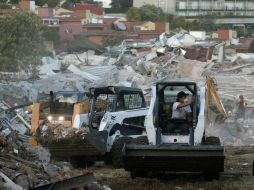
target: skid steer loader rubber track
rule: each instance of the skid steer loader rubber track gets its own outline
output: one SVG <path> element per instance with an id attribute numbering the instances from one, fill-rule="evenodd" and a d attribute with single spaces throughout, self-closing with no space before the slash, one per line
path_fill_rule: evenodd
<path id="1" fill-rule="evenodd" d="M 123 150 L 123 158 L 124 166 L 125 170 L 132 172 L 194 172 L 215 173 L 224 172 L 224 150 L 222 146 L 212 145 L 202 146 L 176 145 L 174 144 L 170 145 L 166 144 L 164 145 L 126 145 Z"/>

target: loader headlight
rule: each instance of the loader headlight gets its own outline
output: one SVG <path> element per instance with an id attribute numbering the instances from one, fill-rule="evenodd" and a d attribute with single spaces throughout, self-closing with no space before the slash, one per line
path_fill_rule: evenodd
<path id="1" fill-rule="evenodd" d="M 59 121 L 63 121 L 64 119 L 63 115 L 62 117 L 61 115 L 58 119 Z"/>
<path id="2" fill-rule="evenodd" d="M 47 119 L 50 121 L 53 119 L 52 116 L 48 116 Z"/>

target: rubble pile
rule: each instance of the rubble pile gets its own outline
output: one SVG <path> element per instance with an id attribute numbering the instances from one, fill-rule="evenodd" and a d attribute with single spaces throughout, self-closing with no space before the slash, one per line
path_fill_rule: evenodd
<path id="1" fill-rule="evenodd" d="M 5 179 L 0 181 L 0 185 L 6 187 L 20 189 L 26 189 L 42 184 L 50 182 L 50 177 L 44 169 L 42 163 L 43 162 L 39 162 L 38 157 L 29 150 L 29 136 L 18 134 L 18 132 L 14 130 L 9 126 L 3 125 L 5 119 L 1 118 L 0 139 L 0 148 L 1 152 L 0 157 L 0 163 L 1 167 L 0 172 L 1 178 Z"/>
<path id="2" fill-rule="evenodd" d="M 207 127 L 206 131 L 207 135 L 219 136 L 222 144 L 227 145 L 241 146 L 248 145 L 254 145 L 254 130 L 253 119 L 248 118 L 248 119 L 239 118 L 239 119 L 228 118 L 224 123 L 215 123 Z"/>
<path id="3" fill-rule="evenodd" d="M 201 85 L 205 84 L 205 76 L 209 75 L 214 77 L 219 94 L 226 110 L 231 115 L 235 114 L 236 102 L 240 94 L 244 96 L 248 104 L 248 109 L 252 109 L 254 101 L 254 86 L 252 82 L 254 67 L 254 54 L 237 53 L 232 49 L 225 47 L 225 42 L 216 40 L 205 41 L 204 39 L 198 41 L 191 35 L 183 31 L 179 31 L 168 35 L 164 33 L 158 39 L 139 41 L 131 41 L 125 40 L 121 45 L 110 48 L 103 55 L 96 55 L 94 51 L 90 51 L 70 54 L 62 53 L 53 58 L 46 57 L 42 59 L 43 64 L 40 68 L 40 79 L 32 82 L 27 81 L 11 82 L 2 82 L 0 85 L 1 94 L 0 99 L 5 99 L 9 95 L 11 100 L 16 102 L 36 101 L 40 100 L 40 96 L 44 94 L 49 94 L 49 91 L 68 90 L 72 90 L 87 91 L 90 87 L 94 87 L 108 85 L 121 85 L 131 87 L 140 87 L 148 96 L 151 85 L 158 81 L 165 80 L 194 81 Z M 48 136 L 55 140 L 81 134 L 85 131 L 76 132 L 69 129 L 56 126 L 41 126 L 41 138 Z M 235 119 L 234 116 L 230 116 L 224 124 L 215 122 L 215 117 L 211 124 L 211 129 L 217 127 L 222 130 L 223 126 Z M 245 120 L 247 126 L 251 126 L 252 112 Z M 233 143 L 237 141 L 230 141 L 221 135 L 224 143 Z M 251 138 L 253 127 L 248 127 L 247 132 Z M 229 129 L 227 136 L 234 138 Z M 235 121 L 231 124 L 237 129 Z M 243 138 L 244 134 L 238 138 Z M 211 130 L 217 136 L 216 132 Z M 244 140 L 241 144 L 245 144 Z M 223 133 L 218 132 L 219 135 Z"/>
<path id="4" fill-rule="evenodd" d="M 0 104 L 2 108 L 0 115 L 0 189 L 9 189 L 22 190 L 57 182 L 79 176 L 85 176 L 92 172 L 85 170 L 74 169 L 69 162 L 57 162 L 51 159 L 51 155 L 48 150 L 34 143 L 33 137 L 29 136 L 30 128 L 23 123 L 25 121 L 30 123 L 29 117 L 23 107 L 15 110 L 11 110 L 3 104 Z M 77 132 L 63 131 L 68 129 L 57 126 L 56 127 L 50 126 L 50 131 L 56 134 L 62 134 L 62 136 L 57 138 L 65 138 L 66 134 L 72 137 L 76 135 L 78 139 L 83 135 L 84 131 L 82 133 L 83 128 Z M 101 190 L 110 188 L 99 185 L 95 180 L 87 183 L 84 189 L 94 189 Z M 48 137 L 43 140 L 49 140 Z M 45 129 L 45 125 L 41 127 Z"/>
<path id="5" fill-rule="evenodd" d="M 73 139 L 71 140 L 78 139 L 83 139 L 85 134 L 87 134 L 87 130 L 89 130 L 85 127 L 82 127 L 78 129 L 77 129 L 59 124 L 46 123 L 46 124 L 40 126 L 37 130 L 35 136 L 37 141 L 38 141 L 43 144 L 62 140 L 63 139 Z"/>

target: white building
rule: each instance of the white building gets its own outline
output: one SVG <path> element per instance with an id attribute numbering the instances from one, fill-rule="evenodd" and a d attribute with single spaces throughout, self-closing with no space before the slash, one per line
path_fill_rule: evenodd
<path id="1" fill-rule="evenodd" d="M 234 16 L 254 16 L 254 0 L 133 0 L 133 6 L 136 7 L 140 7 L 143 5 L 148 4 L 152 4 L 158 7 L 161 7 L 164 12 L 169 13 L 180 16 L 194 16 L 210 14 L 216 14 Z"/>

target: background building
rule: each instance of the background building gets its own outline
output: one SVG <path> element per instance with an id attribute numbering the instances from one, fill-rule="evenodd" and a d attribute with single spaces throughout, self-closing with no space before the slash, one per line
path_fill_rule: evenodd
<path id="1" fill-rule="evenodd" d="M 133 6 L 136 7 L 140 7 L 146 4 L 156 5 L 154 6 L 158 7 L 161 7 L 164 12 L 168 13 L 175 14 L 176 2 L 176 0 L 133 0 Z"/>
<path id="2" fill-rule="evenodd" d="M 254 0 L 134 0 L 133 2 L 133 6 L 136 7 L 140 7 L 143 5 L 148 4 L 152 4 L 163 9 L 164 12 L 180 16 L 194 16 L 212 14 L 216 14 L 234 16 L 254 16 Z"/>

